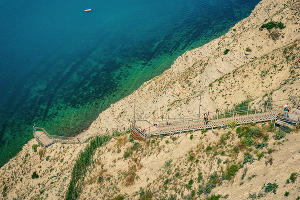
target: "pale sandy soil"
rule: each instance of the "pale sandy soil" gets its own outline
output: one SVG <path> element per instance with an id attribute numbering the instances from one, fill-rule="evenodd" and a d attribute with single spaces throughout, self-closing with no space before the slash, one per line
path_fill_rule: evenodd
<path id="1" fill-rule="evenodd" d="M 87 131 L 82 133 L 78 136 L 83 140 L 92 136 L 103 135 L 115 129 L 123 130 L 128 128 L 133 118 L 133 105 L 135 100 L 137 107 L 136 111 L 138 119 L 146 119 L 153 123 L 160 119 L 162 115 L 166 118 L 175 118 L 187 116 L 198 116 L 199 94 L 203 91 L 201 113 L 209 111 L 212 113 L 218 110 L 222 111 L 250 98 L 252 107 L 261 108 L 268 98 L 272 98 L 274 106 L 280 106 L 291 102 L 285 99 L 295 96 L 299 98 L 300 83 L 299 76 L 300 4 L 299 0 L 262 0 L 255 8 L 250 16 L 238 23 L 224 35 L 199 48 L 189 51 L 178 57 L 170 69 L 144 84 L 132 94 L 116 103 L 100 114 Z M 155 199 L 170 195 L 178 191 L 178 199 L 188 195 L 192 191 L 184 189 L 191 176 L 197 177 L 200 169 L 205 181 L 213 171 L 219 169 L 214 158 L 202 151 L 209 144 L 215 144 L 221 135 L 229 130 L 216 130 L 207 132 L 205 136 L 199 132 L 193 134 L 194 138 L 190 141 L 189 134 L 180 136 L 174 141 L 170 138 L 156 139 L 153 144 L 143 144 L 137 154 L 125 159 L 123 157 L 125 150 L 131 148 L 132 144 L 128 142 L 119 148 L 115 146 L 117 138 L 113 139 L 107 146 L 98 149 L 94 157 L 95 163 L 85 178 L 82 199 L 109 199 L 118 194 L 127 194 L 130 199 L 139 199 L 138 193 L 140 188 L 147 188 L 153 192 Z M 56 144 L 46 149 L 44 154 L 40 157 L 38 152 L 33 152 L 32 145 L 37 141 L 31 140 L 25 145 L 20 153 L 0 169 L 0 199 L 63 199 L 67 190 L 72 168 L 80 151 L 84 149 L 86 144 Z M 230 199 L 243 199 L 248 197 L 250 193 L 260 193 L 264 183 L 275 182 L 279 185 L 277 195 L 267 194 L 264 199 L 294 199 L 299 191 L 299 178 L 295 184 L 284 184 L 290 173 L 299 171 L 299 148 L 299 133 L 287 136 L 288 140 L 281 146 L 275 145 L 279 150 L 271 154 L 274 160 L 273 166 L 264 166 L 267 158 L 255 162 L 248 167 L 247 177 L 255 173 L 256 177 L 240 185 L 241 174 L 244 169 L 240 169 L 232 184 L 224 182 L 221 186 L 214 189 L 211 193 L 229 194 Z M 281 21 L 287 26 L 283 29 L 274 29 L 270 32 L 266 30 L 260 31 L 259 27 L 270 20 Z M 164 194 L 163 192 L 165 178 L 173 176 L 177 167 L 184 176 L 173 181 Z M 190 163 L 187 158 L 191 149 L 199 158 L 199 167 Z M 124 185 L 129 174 L 139 177 L 132 186 Z M 220 159 L 233 161 L 233 157 L 238 162 L 243 158 L 242 154 L 234 155 L 238 157 L 220 156 L 218 153 Z M 105 181 L 104 185 L 100 185 L 96 182 L 101 173 L 106 178 L 111 177 L 111 181 Z M 173 167 L 170 172 L 163 166 L 170 160 Z M 279 35 L 279 39 L 273 40 L 270 36 L 275 30 Z M 285 190 L 290 192 L 290 198 L 282 197 Z M 32 174 L 36 171 L 39 179 L 31 179 Z M 1 193 L 6 185 L 6 197 Z M 232 139 L 232 145 L 237 142 L 236 137 Z M 229 53 L 224 55 L 225 49 L 230 49 Z M 252 52 L 246 52 L 246 48 L 250 48 Z M 170 141 L 167 145 L 165 140 Z"/>
<path id="2" fill-rule="evenodd" d="M 255 162 L 251 165 L 246 166 L 248 169 L 247 173 L 241 186 L 241 180 L 242 172 L 241 170 L 234 180 L 233 184 L 221 186 L 217 188 L 212 192 L 219 194 L 230 194 L 230 199 L 234 200 L 243 199 L 247 199 L 249 196 L 249 194 L 255 194 L 258 196 L 259 193 L 264 194 L 264 189 L 262 189 L 263 185 L 269 183 L 274 183 L 278 184 L 278 188 L 275 194 L 271 192 L 261 199 L 296 199 L 300 194 L 300 179 L 299 175 L 296 182 L 287 184 L 286 181 L 290 176 L 292 172 L 300 173 L 300 145 L 300 136 L 299 131 L 297 134 L 289 135 L 286 142 L 281 145 L 277 147 L 277 151 L 272 154 L 273 161 L 273 165 L 266 165 L 264 161 L 259 162 Z M 290 193 L 288 197 L 284 197 L 285 191 Z M 254 179 L 248 180 L 249 177 L 253 176 L 255 175 Z"/>
<path id="3" fill-rule="evenodd" d="M 234 130 L 229 129 L 221 130 L 209 131 L 205 134 L 198 132 L 193 132 L 193 139 L 189 139 L 191 134 L 180 135 L 172 137 L 158 138 L 153 138 L 154 143 L 152 142 L 140 144 L 138 150 L 133 151 L 133 155 L 124 160 L 123 156 L 125 151 L 128 151 L 132 145 L 128 140 L 123 147 L 118 149 L 116 140 L 111 141 L 106 147 L 100 148 L 94 157 L 95 161 L 95 165 L 91 167 L 85 179 L 85 186 L 80 199 L 109 199 L 121 195 L 129 199 L 140 199 L 140 189 L 151 191 L 153 199 L 167 199 L 173 196 L 177 199 L 189 199 L 192 190 L 198 191 L 200 185 L 205 185 L 211 175 L 216 171 L 220 177 L 228 164 L 242 164 L 244 159 L 243 154 L 247 151 L 243 150 L 237 154 L 233 153 L 232 148 L 239 144 L 239 140 Z M 284 139 L 279 141 L 272 139 L 273 133 L 264 133 L 270 136 L 268 149 L 272 149 L 276 152 L 271 153 L 267 153 L 267 148 L 258 151 L 266 153 L 260 161 L 255 155 L 255 159 L 252 164 L 246 163 L 237 173 L 233 180 L 229 181 L 222 181 L 222 185 L 212 190 L 211 194 L 219 194 L 223 196 L 228 195 L 228 199 L 247 199 L 250 194 L 262 195 L 261 199 L 296 199 L 300 194 L 300 176 L 296 179 L 295 183 L 285 183 L 292 173 L 300 174 L 299 163 L 300 150 L 299 146 L 300 138 L 299 131 L 289 135 Z M 278 188 L 276 194 L 270 193 L 265 193 L 262 187 L 269 182 L 278 184 Z M 220 136 L 229 132 L 232 132 L 225 146 L 220 145 Z M 134 182 L 130 185 L 127 177 L 130 177 L 130 171 L 134 168 Z M 194 181 L 190 190 L 185 187 L 192 178 Z M 203 180 L 197 182 L 198 173 L 202 172 Z M 214 149 L 209 153 L 205 150 L 209 144 Z M 103 176 L 103 182 L 99 184 L 98 180 L 99 176 Z M 284 192 L 290 192 L 289 198 L 284 197 Z M 208 195 L 202 195 L 197 199 L 205 199 Z M 175 174 L 178 172 L 181 175 L 178 179 Z M 166 167 L 166 162 L 170 162 L 170 166 Z M 190 155 L 194 155 L 193 160 L 190 160 Z M 272 159 L 272 164 L 266 163 Z M 242 177 L 246 169 L 248 169 L 243 178 Z M 221 151 L 225 151 L 223 156 Z M 221 162 L 217 163 L 220 158 Z M 168 179 L 169 183 L 165 184 Z"/>

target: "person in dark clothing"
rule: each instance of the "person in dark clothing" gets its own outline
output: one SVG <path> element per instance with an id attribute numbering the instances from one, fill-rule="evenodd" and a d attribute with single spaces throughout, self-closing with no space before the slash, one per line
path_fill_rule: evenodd
<path id="1" fill-rule="evenodd" d="M 204 113 L 204 120 L 205 124 L 208 124 L 208 117 L 207 113 Z"/>
<path id="2" fill-rule="evenodd" d="M 288 106 L 286 104 L 284 107 L 284 113 L 285 111 L 284 115 L 287 117 L 289 117 L 288 113 L 289 113 L 290 110 Z"/>

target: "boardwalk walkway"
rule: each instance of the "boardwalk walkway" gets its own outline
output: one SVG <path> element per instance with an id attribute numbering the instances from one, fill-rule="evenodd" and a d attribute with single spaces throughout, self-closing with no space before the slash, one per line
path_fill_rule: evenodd
<path id="1" fill-rule="evenodd" d="M 170 135 L 182 133 L 192 131 L 196 131 L 206 129 L 212 129 L 220 127 L 224 127 L 233 122 L 235 122 L 237 125 L 253 123 L 263 122 L 276 120 L 280 112 L 273 110 L 275 111 L 270 111 L 262 113 L 252 114 L 220 119 L 210 120 L 206 125 L 204 121 L 200 122 L 191 122 L 179 125 L 173 125 L 159 126 L 157 127 L 153 126 L 151 127 L 131 126 L 130 131 L 131 129 L 132 137 L 135 139 L 143 141 L 148 137 L 152 135 Z"/>
<path id="2" fill-rule="evenodd" d="M 48 137 L 43 131 L 39 130 L 35 131 L 34 132 L 34 136 L 35 138 L 42 147 L 47 147 L 53 144 L 54 144 L 54 140 L 53 139 Z"/>
<path id="3" fill-rule="evenodd" d="M 48 134 L 46 130 L 42 128 L 37 127 L 33 127 L 33 134 L 35 138 L 40 145 L 40 146 L 45 147 L 51 146 L 53 144 L 58 142 L 65 143 L 73 144 L 77 143 L 81 143 L 83 142 L 78 139 L 80 138 L 74 137 L 68 137 L 56 136 Z"/>
<path id="4" fill-rule="evenodd" d="M 256 114 L 252 114 L 243 116 L 233 117 L 221 119 L 213 120 L 209 121 L 206 125 L 204 122 L 192 123 L 187 125 L 175 126 L 166 127 L 160 128 L 155 131 L 148 133 L 148 135 L 167 135 L 185 132 L 201 130 L 206 129 L 210 129 L 227 126 L 230 123 L 234 122 L 238 125 L 252 123 L 262 122 L 275 120 L 280 112 L 276 111 L 271 111 L 273 112 L 268 112 Z"/>
<path id="5" fill-rule="evenodd" d="M 299 124 L 300 118 L 300 110 L 295 109 L 298 111 L 294 113 L 289 113 L 290 117 L 286 117 L 288 113 L 283 113 L 277 110 L 273 110 L 261 113 L 243 115 L 226 118 L 211 120 L 206 124 L 204 121 L 187 121 L 183 123 L 179 124 L 161 123 L 160 125 L 156 125 L 152 124 L 146 120 L 139 120 L 139 124 L 134 123 L 130 128 L 131 134 L 134 139 L 142 141 L 145 141 L 148 136 L 155 135 L 153 136 L 162 135 L 171 135 L 181 133 L 206 129 L 211 129 L 228 126 L 228 124 L 234 122 L 238 125 L 245 124 L 272 121 L 279 125 L 289 126 L 290 125 L 295 126 Z M 66 137 L 54 136 L 47 133 L 43 128 L 33 127 L 34 131 L 34 136 L 38 142 L 42 147 L 47 147 L 53 144 L 58 142 L 75 144 L 76 143 L 82 143 L 78 137 Z M 291 115 L 295 115 L 294 118 L 296 119 L 291 119 Z"/>

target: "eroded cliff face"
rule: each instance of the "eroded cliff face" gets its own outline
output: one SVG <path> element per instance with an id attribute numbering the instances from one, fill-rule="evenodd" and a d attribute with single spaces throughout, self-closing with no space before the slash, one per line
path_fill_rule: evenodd
<path id="1" fill-rule="evenodd" d="M 279 105 L 288 103 L 287 99 L 292 96 L 299 96 L 300 84 L 299 76 L 300 72 L 299 64 L 300 14 L 300 2 L 296 0 L 262 0 L 255 8 L 250 16 L 237 24 L 224 35 L 199 48 L 189 51 L 177 58 L 172 67 L 161 75 L 145 83 L 134 93 L 114 104 L 100 114 L 87 131 L 82 133 L 78 136 L 83 140 L 93 136 L 105 134 L 113 129 L 127 129 L 133 117 L 133 106 L 135 100 L 137 118 L 146 119 L 152 122 L 163 116 L 172 118 L 187 116 L 194 116 L 198 115 L 199 97 L 200 91 L 202 91 L 202 112 L 218 110 L 222 111 L 250 98 L 256 106 L 261 105 L 270 98 Z M 109 198 L 118 191 L 138 200 L 139 195 L 134 195 L 141 188 L 149 187 L 154 193 L 160 184 L 164 187 L 160 176 L 167 173 L 161 170 L 170 159 L 180 169 L 179 163 L 187 164 L 186 154 L 199 148 L 204 148 L 220 139 L 217 135 L 226 134 L 230 130 L 220 131 L 208 131 L 206 139 L 198 131 L 192 134 L 196 137 L 192 140 L 186 135 L 178 136 L 174 141 L 170 138 L 160 139 L 153 144 L 159 144 L 149 148 L 143 144 L 144 153 L 140 153 L 133 159 L 124 159 L 123 154 L 133 144 L 127 143 L 115 149 L 116 138 L 96 153 L 94 157 L 96 166 L 92 168 L 85 180 L 85 185 L 81 198 L 86 199 Z M 78 155 L 88 143 L 78 144 L 55 144 L 46 149 L 38 147 L 35 153 L 31 145 L 37 143 L 33 140 L 24 145 L 23 150 L 0 169 L 0 197 L 4 199 L 64 199 L 70 179 L 71 171 Z M 133 185 L 128 186 L 118 179 L 130 174 L 133 164 L 140 179 L 136 180 Z M 282 29 L 277 28 L 260 30 L 261 25 L 270 21 L 281 21 L 286 27 Z M 199 151 L 203 160 L 207 160 L 201 168 L 205 178 L 216 168 L 205 169 L 205 163 L 217 158 L 205 156 L 205 152 Z M 105 177 L 112 177 L 102 187 L 97 181 L 100 173 L 106 173 Z M 280 173 L 280 163 L 277 164 L 272 173 Z M 237 194 L 237 190 L 224 188 L 217 191 L 231 190 L 231 194 Z M 285 175 L 291 171 L 285 171 L 281 179 L 286 179 Z M 180 189 L 185 196 L 189 191 Z M 115 188 L 105 192 L 105 187 Z M 164 140 L 173 141 L 169 146 Z M 298 163 L 291 160 L 291 167 Z M 263 182 L 263 178 L 255 184 L 259 185 Z M 105 152 L 105 157 L 101 157 L 100 152 Z M 110 170 L 109 175 L 102 169 Z M 39 177 L 33 178 L 34 171 Z M 228 53 L 224 55 L 225 49 L 229 49 Z M 299 137 L 294 136 L 294 140 L 298 141 Z M 186 174 L 195 174 L 186 170 Z M 185 187 L 186 183 L 181 182 L 182 187 Z M 183 180 L 191 178 L 187 175 Z M 232 187 L 229 183 L 226 187 Z"/>

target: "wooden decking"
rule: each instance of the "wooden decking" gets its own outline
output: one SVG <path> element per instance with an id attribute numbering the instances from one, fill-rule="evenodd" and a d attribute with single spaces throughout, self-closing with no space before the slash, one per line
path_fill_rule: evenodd
<path id="1" fill-rule="evenodd" d="M 40 146 L 44 147 L 48 147 L 55 143 L 59 143 L 57 142 L 64 143 L 73 144 L 78 143 L 82 143 L 82 139 L 81 141 L 78 137 L 66 137 L 56 136 L 48 134 L 46 130 L 42 128 L 34 127 L 34 133 L 33 133 L 35 138 L 40 145 Z"/>
<path id="2" fill-rule="evenodd" d="M 133 138 L 133 139 L 141 141 L 145 141 L 147 137 L 147 135 L 143 134 L 139 129 L 133 126 L 130 126 L 131 134 Z"/>
<path id="3" fill-rule="evenodd" d="M 47 147 L 55 143 L 55 141 L 53 139 L 48 137 L 43 131 L 35 131 L 34 134 L 34 136 L 38 143 L 43 147 Z"/>
<path id="4" fill-rule="evenodd" d="M 285 117 L 278 111 L 268 111 L 268 112 L 238 116 L 227 118 L 212 120 L 208 121 L 208 123 L 200 122 L 187 122 L 183 124 L 171 125 L 168 123 L 164 125 L 156 126 L 153 125 L 148 122 L 137 126 L 130 125 L 130 129 L 133 139 L 141 141 L 146 141 L 146 138 L 152 135 L 170 135 L 192 131 L 196 131 L 206 129 L 212 129 L 220 127 L 224 127 L 233 122 L 234 122 L 238 125 L 245 124 L 272 121 L 274 120 L 278 125 L 286 125 L 287 122 L 294 126 L 300 122 L 298 121 L 292 120 Z M 57 142 L 66 143 L 79 143 L 83 142 L 76 137 L 69 138 L 54 136 L 49 135 L 43 128 L 34 128 L 34 136 L 40 145 L 44 147 L 47 147 Z M 286 124 L 280 124 L 284 122 Z"/>
<path id="5" fill-rule="evenodd" d="M 238 125 L 252 123 L 262 122 L 275 120 L 280 112 L 276 111 L 271 111 L 273 112 L 268 112 L 256 114 L 251 114 L 243 116 L 233 117 L 227 118 L 208 121 L 207 125 L 203 122 L 193 123 L 185 125 L 173 126 L 168 126 L 160 128 L 153 132 L 148 133 L 148 135 L 167 135 L 180 133 L 184 132 L 201 130 L 206 129 L 210 129 L 227 126 L 229 123 L 234 122 Z"/>
<path id="6" fill-rule="evenodd" d="M 203 122 L 196 122 L 188 123 L 180 125 L 168 125 L 156 127 L 155 129 L 151 128 L 151 127 L 143 129 L 145 131 L 141 132 L 142 128 L 140 127 L 135 127 L 131 126 L 130 131 L 131 129 L 132 136 L 133 138 L 138 140 L 145 141 L 148 136 L 155 135 L 169 135 L 181 133 L 206 129 L 210 129 L 227 126 L 230 123 L 234 122 L 238 125 L 252 123 L 262 122 L 276 120 L 278 115 L 281 112 L 277 111 L 271 111 L 263 113 L 253 114 L 252 114 L 227 118 L 208 121 L 208 123 L 207 124 Z M 146 131 L 149 130 L 151 131 Z"/>

